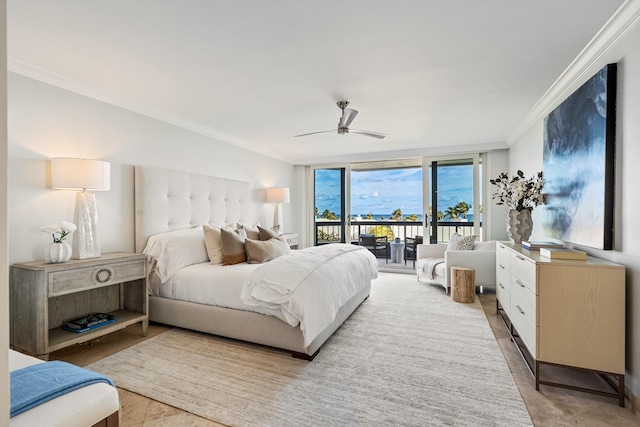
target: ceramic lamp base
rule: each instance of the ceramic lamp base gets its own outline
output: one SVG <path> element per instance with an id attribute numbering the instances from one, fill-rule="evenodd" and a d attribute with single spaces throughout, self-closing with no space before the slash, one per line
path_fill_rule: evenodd
<path id="1" fill-rule="evenodd" d="M 77 259 L 93 258 L 101 256 L 98 229 L 98 224 L 97 209 L 95 195 L 85 192 L 77 193 L 76 200 L 74 219 L 77 229 L 73 234 L 73 249 L 72 258 Z"/>

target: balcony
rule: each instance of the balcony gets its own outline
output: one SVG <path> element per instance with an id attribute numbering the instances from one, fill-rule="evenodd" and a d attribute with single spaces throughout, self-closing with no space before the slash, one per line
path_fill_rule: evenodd
<path id="1" fill-rule="evenodd" d="M 353 222 L 344 241 L 348 243 L 358 244 L 360 234 L 374 234 L 378 236 L 387 236 L 390 242 L 399 237 L 403 242 L 406 237 L 424 237 L 422 222 L 404 221 L 388 221 L 363 220 Z M 338 242 L 343 241 L 340 220 L 316 220 L 316 245 Z M 457 233 L 463 236 L 469 236 L 474 234 L 474 222 L 460 221 L 439 221 L 438 226 L 438 242 L 448 242 L 452 234 Z M 380 269 L 413 271 L 413 261 L 397 263 L 386 263 L 385 258 L 378 255 Z"/>

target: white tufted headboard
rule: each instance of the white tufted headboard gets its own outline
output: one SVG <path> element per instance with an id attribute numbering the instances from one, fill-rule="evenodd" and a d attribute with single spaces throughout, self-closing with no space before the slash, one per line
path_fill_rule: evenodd
<path id="1" fill-rule="evenodd" d="M 238 222 L 248 222 L 250 217 L 250 190 L 248 182 L 239 181 L 143 166 L 135 166 L 135 244 L 136 252 L 142 252 L 149 237 L 155 234 L 209 224 L 222 226 Z"/>

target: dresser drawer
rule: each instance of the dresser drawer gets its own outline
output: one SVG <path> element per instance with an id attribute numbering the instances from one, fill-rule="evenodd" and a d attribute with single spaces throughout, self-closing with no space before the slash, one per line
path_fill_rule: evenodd
<path id="1" fill-rule="evenodd" d="M 510 319 L 511 319 L 512 323 L 523 342 L 530 352 L 533 357 L 536 358 L 536 327 L 534 323 L 532 323 L 518 303 L 517 304 L 512 297 L 512 303 Z"/>
<path id="2" fill-rule="evenodd" d="M 145 278 L 146 272 L 146 261 L 143 259 L 121 263 L 103 264 L 99 266 L 92 266 L 52 272 L 48 274 L 48 286 L 49 296 L 56 296 L 76 292 L 82 290 Z"/>
<path id="3" fill-rule="evenodd" d="M 508 282 L 502 282 L 498 281 L 496 288 L 496 297 L 500 303 L 505 313 L 510 317 L 511 315 L 511 299 Z"/>
<path id="4" fill-rule="evenodd" d="M 298 246 L 298 234 L 285 234 L 283 235 L 287 243 L 290 247 L 293 246 Z"/>
<path id="5" fill-rule="evenodd" d="M 536 266 L 534 262 L 521 255 L 512 252 L 510 259 L 510 270 L 512 275 L 517 277 L 520 282 L 526 286 L 535 294 L 537 294 L 536 283 Z"/>
<path id="6" fill-rule="evenodd" d="M 496 261 L 497 265 L 501 265 L 508 270 L 510 269 L 510 257 L 512 253 L 511 250 L 499 243 L 496 246 Z"/>
<path id="7" fill-rule="evenodd" d="M 510 288 L 512 304 L 517 304 L 534 325 L 537 325 L 536 300 L 536 295 L 532 293 L 530 289 L 523 284 L 513 275 Z"/>
<path id="8" fill-rule="evenodd" d="M 499 284 L 501 282 L 506 286 L 508 286 L 510 282 L 511 278 L 511 274 L 507 267 L 502 264 L 499 262 L 497 262 L 496 267 L 496 280 Z"/>

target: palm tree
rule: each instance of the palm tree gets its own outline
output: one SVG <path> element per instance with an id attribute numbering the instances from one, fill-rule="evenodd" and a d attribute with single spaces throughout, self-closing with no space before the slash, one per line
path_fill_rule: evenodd
<path id="1" fill-rule="evenodd" d="M 366 214 L 364 218 L 365 219 L 369 220 L 373 220 L 374 219 L 374 215 L 370 212 Z"/>
<path id="2" fill-rule="evenodd" d="M 450 206 L 444 211 L 444 215 L 448 217 L 453 220 L 454 219 L 458 218 L 459 214 L 455 206 Z"/>
<path id="3" fill-rule="evenodd" d="M 390 218 L 391 220 L 395 220 L 397 221 L 401 219 L 403 214 L 402 213 L 401 209 L 397 209 L 393 211 Z"/>
<path id="4" fill-rule="evenodd" d="M 445 215 L 442 211 L 438 210 L 436 214 L 437 216 L 438 221 L 443 221 L 445 216 Z"/>
<path id="5" fill-rule="evenodd" d="M 473 207 L 466 202 L 466 201 L 461 201 L 453 208 L 455 208 L 462 218 L 467 218 L 467 215 L 468 211 Z"/>
<path id="6" fill-rule="evenodd" d="M 327 209 L 326 208 L 324 212 L 323 212 L 321 217 L 325 219 L 332 220 L 336 220 L 337 218 L 337 216 L 335 212 L 331 212 Z"/>
<path id="7" fill-rule="evenodd" d="M 414 221 L 414 222 L 418 221 L 418 217 L 417 214 L 411 214 L 406 216 L 404 221 Z"/>

